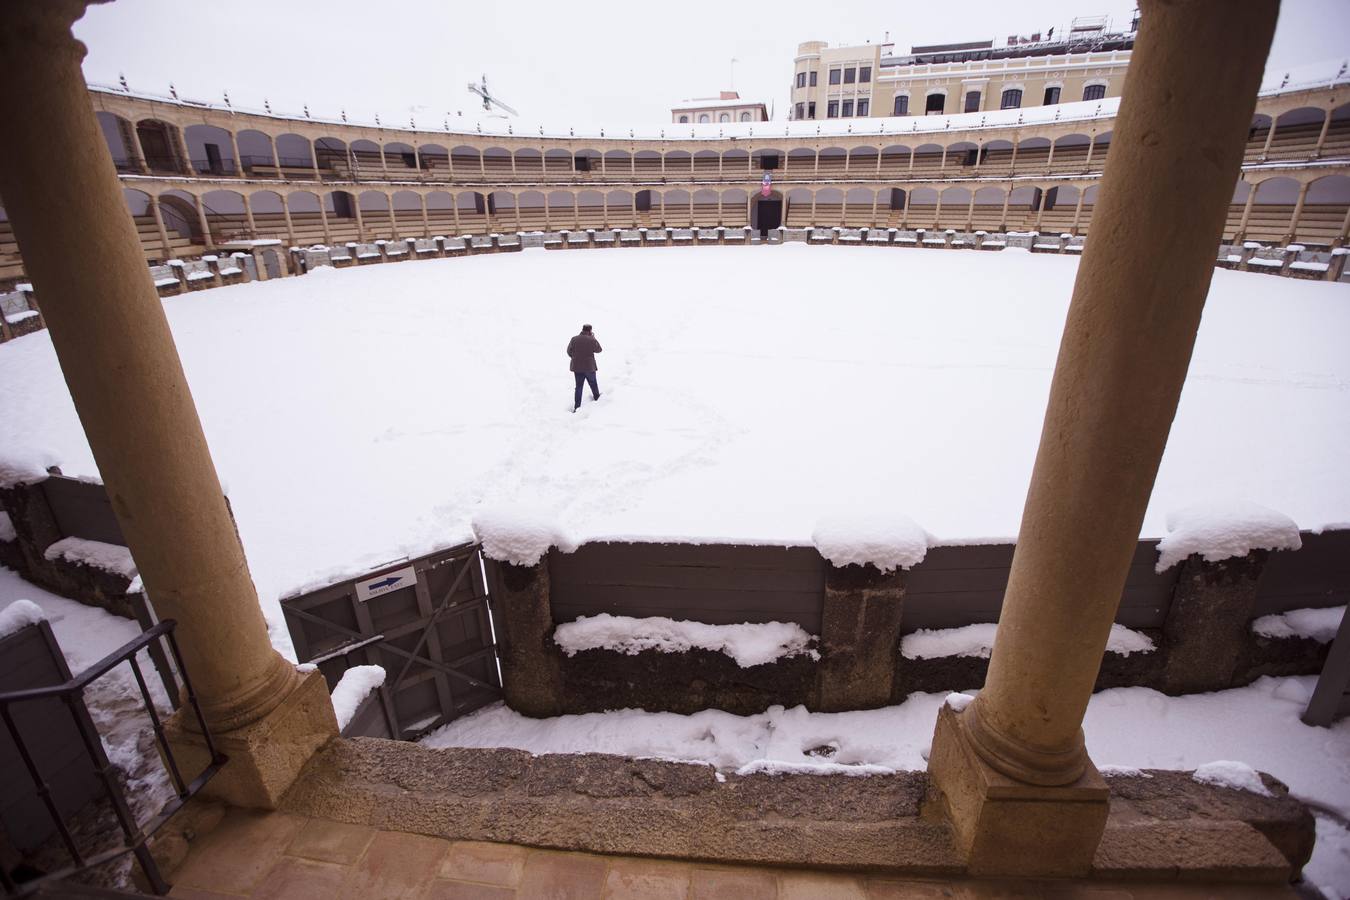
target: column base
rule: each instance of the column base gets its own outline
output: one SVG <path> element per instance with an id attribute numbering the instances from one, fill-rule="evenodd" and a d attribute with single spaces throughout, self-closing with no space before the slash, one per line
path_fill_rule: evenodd
<path id="1" fill-rule="evenodd" d="M 279 801 L 311 756 L 330 739 L 338 735 L 337 723 L 324 677 L 319 671 L 312 671 L 301 676 L 286 698 L 263 718 L 241 728 L 211 734 L 215 746 L 230 759 L 202 791 L 203 795 L 238 807 L 276 809 Z M 165 723 L 166 737 L 184 777 L 190 780 L 208 764 L 210 759 L 203 736 L 185 725 L 185 719 L 193 714 L 184 706 Z"/>
<path id="2" fill-rule="evenodd" d="M 993 769 L 977 755 L 961 715 L 945 705 L 939 711 L 929 763 L 930 785 L 939 792 L 958 848 L 966 858 L 969 873 L 979 876 L 1043 877 L 1071 877 L 1087 875 L 1106 826 L 1109 792 L 1106 784 L 1091 762 L 1078 781 L 1059 787 L 1033 785 L 1015 781 Z"/>

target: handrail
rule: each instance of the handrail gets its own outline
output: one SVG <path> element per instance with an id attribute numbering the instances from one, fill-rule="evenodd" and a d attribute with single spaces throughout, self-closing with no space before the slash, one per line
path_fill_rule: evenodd
<path id="1" fill-rule="evenodd" d="M 170 887 L 164 880 L 146 844 L 159 828 L 210 780 L 228 760 L 213 741 L 173 633 L 177 622 L 166 618 L 61 684 L 0 693 L 0 715 L 73 863 L 70 867 L 19 884 L 7 872 L 0 868 L 0 885 L 7 896 L 24 896 L 46 882 L 54 881 L 102 864 L 130 852 L 134 854 L 155 894 L 167 894 Z M 67 707 L 123 834 L 122 845 L 85 857 L 52 798 L 52 790 L 14 720 L 11 705 L 57 698 Z M 137 823 L 83 700 L 83 693 L 91 684 L 124 661 L 130 665 L 174 789 L 174 796 L 144 825 Z M 167 643 L 182 683 L 182 688 L 204 740 L 210 762 L 190 783 L 185 781 L 136 657 L 139 652 L 161 638 Z M 50 629 L 44 621 L 38 627 Z"/>

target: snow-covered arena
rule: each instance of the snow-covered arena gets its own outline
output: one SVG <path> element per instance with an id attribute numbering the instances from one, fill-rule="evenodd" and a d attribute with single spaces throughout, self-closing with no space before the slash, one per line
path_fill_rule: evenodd
<path id="1" fill-rule="evenodd" d="M 471 521 L 482 509 L 524 505 L 541 511 L 577 541 L 619 536 L 807 545 L 818 520 L 841 510 L 902 511 L 941 543 L 975 543 L 1015 538 L 1078 259 L 1015 251 L 975 254 L 796 245 L 754 248 L 719 247 L 578 253 L 533 251 L 316 273 L 170 298 L 164 305 L 275 636 L 284 645 L 275 598 L 386 562 L 471 540 Z M 1251 500 L 1284 513 L 1307 531 L 1350 521 L 1350 482 L 1342 476 L 1350 428 L 1349 308 L 1340 285 L 1216 270 L 1191 369 L 1142 533 L 1162 537 L 1168 511 L 1217 498 Z M 31 466 L 59 465 L 66 475 L 98 475 L 45 331 L 0 348 L 0 421 L 6 422 L 5 458 Z M 601 340 L 598 404 L 588 393 L 575 416 L 565 346 L 585 322 Z"/>

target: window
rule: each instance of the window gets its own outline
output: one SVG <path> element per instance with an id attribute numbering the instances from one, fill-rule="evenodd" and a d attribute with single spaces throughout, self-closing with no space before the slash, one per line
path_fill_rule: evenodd
<path id="1" fill-rule="evenodd" d="M 1043 105 L 1054 105 L 1060 102 L 1061 87 L 1046 87 L 1043 98 Z"/>
<path id="2" fill-rule="evenodd" d="M 859 99 L 857 102 L 857 116 L 865 117 L 869 115 L 870 105 L 870 101 L 867 99 Z"/>
<path id="3" fill-rule="evenodd" d="M 1106 93 L 1106 86 L 1099 84 L 1085 86 L 1083 97 L 1084 101 L 1104 99 Z"/>
<path id="4" fill-rule="evenodd" d="M 795 106 L 795 111 L 794 116 L 796 120 L 802 120 L 804 117 L 804 103 L 797 103 Z"/>
<path id="5" fill-rule="evenodd" d="M 811 71 L 809 74 L 809 86 L 816 87 L 818 83 L 818 71 Z"/>
<path id="6" fill-rule="evenodd" d="M 854 107 L 854 100 L 844 100 L 842 103 L 842 117 L 850 117 L 853 115 Z"/>
<path id="7" fill-rule="evenodd" d="M 856 69 L 852 67 L 843 69 L 843 80 L 845 84 L 851 84 L 855 83 L 856 77 Z"/>
<path id="8" fill-rule="evenodd" d="M 903 116 L 908 114 L 909 97 L 906 95 L 895 96 L 893 103 L 893 115 L 898 116 Z"/>
<path id="9" fill-rule="evenodd" d="M 797 73 L 795 87 L 798 88 L 802 88 L 806 86 L 806 73 L 805 71 Z"/>
<path id="10" fill-rule="evenodd" d="M 681 115 L 679 118 L 679 123 L 684 124 L 689 122 L 689 117 L 686 115 Z"/>
<path id="11" fill-rule="evenodd" d="M 974 112 L 980 110 L 981 95 L 981 91 L 970 91 L 965 94 L 964 112 Z"/>
<path id="12" fill-rule="evenodd" d="M 816 119 L 816 102 L 808 102 L 808 112 L 807 119 Z"/>
<path id="13" fill-rule="evenodd" d="M 870 83 L 872 70 L 870 66 L 868 66 L 859 68 L 859 83 Z"/>
<path id="14" fill-rule="evenodd" d="M 834 85 L 840 84 L 841 74 L 841 69 L 835 68 L 830 70 L 829 75 L 829 84 Z"/>
<path id="15" fill-rule="evenodd" d="M 719 123 L 727 123 L 731 121 L 730 115 L 726 113 L 722 113 L 719 117 Z"/>
<path id="16" fill-rule="evenodd" d="M 1004 90 L 1001 96 L 1000 109 L 1020 108 L 1022 101 L 1022 97 L 1023 91 L 1018 89 Z"/>
<path id="17" fill-rule="evenodd" d="M 709 123 L 710 119 L 709 115 L 705 113 L 706 114 L 700 114 L 698 118 L 698 123 Z"/>
<path id="18" fill-rule="evenodd" d="M 748 112 L 741 112 L 739 119 L 742 122 L 747 122 L 751 121 L 751 114 Z"/>
<path id="19" fill-rule="evenodd" d="M 943 113 L 945 105 L 945 95 L 940 93 L 934 93 L 928 95 L 926 99 L 925 110 L 925 115 L 939 114 Z"/>
<path id="20" fill-rule="evenodd" d="M 827 118 L 834 118 L 838 117 L 838 113 L 839 101 L 829 101 L 827 105 Z"/>

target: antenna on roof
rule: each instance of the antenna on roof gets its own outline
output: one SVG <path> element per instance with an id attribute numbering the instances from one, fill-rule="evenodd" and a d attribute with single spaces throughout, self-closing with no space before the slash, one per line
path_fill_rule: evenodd
<path id="1" fill-rule="evenodd" d="M 480 84 L 469 83 L 466 88 L 477 95 L 482 99 L 483 111 L 493 115 L 493 105 L 510 115 L 518 115 L 517 111 L 492 95 L 489 90 L 485 74 L 482 74 Z"/>

